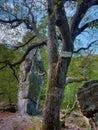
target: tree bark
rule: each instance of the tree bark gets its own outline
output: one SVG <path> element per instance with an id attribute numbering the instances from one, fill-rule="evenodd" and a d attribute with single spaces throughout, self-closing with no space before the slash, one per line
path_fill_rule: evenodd
<path id="1" fill-rule="evenodd" d="M 58 28 L 59 27 L 62 37 L 63 44 L 62 47 L 62 51 L 72 52 L 72 48 L 73 48 L 71 40 L 71 38 L 67 21 L 65 14 L 65 12 L 63 8 L 64 7 L 62 2 L 59 2 L 62 4 L 59 4 L 58 9 L 59 10 L 54 11 L 54 7 L 56 6 L 55 0 L 48 0 L 48 22 L 49 20 L 48 27 L 48 36 L 49 38 L 47 43 L 48 49 L 48 60 L 49 64 L 48 77 L 48 87 L 46 96 L 44 109 L 43 112 L 43 117 L 42 130 L 60 130 L 60 108 L 62 100 L 64 95 L 64 91 L 66 80 L 66 75 L 71 58 L 71 56 L 69 57 L 59 57 L 58 54 L 57 49 L 58 51 L 58 44 L 56 34 L 56 32 L 55 27 L 57 23 Z"/>

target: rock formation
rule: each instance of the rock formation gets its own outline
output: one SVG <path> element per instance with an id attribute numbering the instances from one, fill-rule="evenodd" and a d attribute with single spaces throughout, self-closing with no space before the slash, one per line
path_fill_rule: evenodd
<path id="1" fill-rule="evenodd" d="M 79 90 L 77 95 L 81 111 L 82 111 L 83 115 L 87 117 L 88 118 L 89 118 L 91 126 L 92 126 L 93 130 L 97 130 L 98 128 L 98 80 L 93 80 L 85 82 L 81 88 Z"/>
<path id="2" fill-rule="evenodd" d="M 43 63 L 41 57 L 40 51 L 39 49 L 35 49 L 33 50 L 32 50 L 26 59 L 21 65 L 20 70 L 19 84 L 18 95 L 18 110 L 20 114 L 22 114 L 26 113 L 30 115 L 35 115 L 38 111 L 39 101 L 40 93 L 44 84 L 44 79 L 42 75 L 41 75 L 44 71 Z"/>

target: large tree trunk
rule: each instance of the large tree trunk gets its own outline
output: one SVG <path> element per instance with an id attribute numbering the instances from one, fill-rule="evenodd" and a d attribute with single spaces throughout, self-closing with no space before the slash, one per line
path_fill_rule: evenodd
<path id="1" fill-rule="evenodd" d="M 43 114 L 43 119 L 42 130 L 60 130 L 60 108 L 62 100 L 64 95 L 64 91 L 66 80 L 66 75 L 71 58 L 71 54 L 70 56 L 63 56 L 59 57 L 58 52 L 58 41 L 57 41 L 55 25 L 56 25 L 56 23 L 59 28 L 61 33 L 63 45 L 62 46 L 62 51 L 65 52 L 69 52 L 68 55 L 71 51 L 72 53 L 72 44 L 69 29 L 67 21 L 65 14 L 63 3 L 60 0 L 60 3 L 58 7 L 58 10 L 54 11 L 54 8 L 56 5 L 54 1 L 56 0 L 48 0 L 48 36 L 49 38 L 47 43 L 48 49 L 48 60 L 49 64 L 48 77 L 48 88 L 46 96 L 44 109 Z M 55 11 L 55 15 L 54 13 Z"/>
<path id="2" fill-rule="evenodd" d="M 46 97 L 44 110 L 43 114 L 44 112 L 43 118 L 44 116 L 43 123 L 43 130 L 60 130 L 60 106 L 64 95 L 64 91 L 65 85 L 66 73 L 65 76 L 61 76 L 63 75 L 64 67 L 67 70 L 66 66 L 67 67 L 65 64 L 61 64 L 61 66 L 58 66 L 62 69 L 62 73 L 58 73 L 57 75 L 57 71 L 56 66 L 53 66 L 49 72 L 50 74 L 48 78 L 48 88 Z"/>
<path id="3" fill-rule="evenodd" d="M 39 101 L 40 93 L 42 89 L 44 81 L 43 77 L 39 74 L 41 73 L 42 74 L 44 70 L 42 60 L 40 54 L 40 50 L 38 49 L 34 49 L 36 50 L 32 50 L 29 55 L 23 63 L 20 68 L 20 78 L 18 94 L 18 110 L 20 114 L 24 114 L 26 113 L 30 115 L 35 115 L 38 111 Z"/>
<path id="4" fill-rule="evenodd" d="M 56 81 L 55 73 L 56 75 L 55 65 L 52 69 L 51 67 L 51 72 L 48 72 L 52 74 L 49 76 L 48 87 L 48 89 L 46 97 L 44 110 L 44 114 L 43 117 L 44 115 L 43 123 L 44 121 L 43 126 L 43 130 L 59 130 L 60 128 L 59 116 L 60 104 L 60 97 L 59 99 L 60 93 L 60 88 L 58 88 Z"/>

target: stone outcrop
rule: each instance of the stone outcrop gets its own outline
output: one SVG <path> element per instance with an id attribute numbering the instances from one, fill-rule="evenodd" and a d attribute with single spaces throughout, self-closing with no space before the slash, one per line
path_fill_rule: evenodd
<path id="1" fill-rule="evenodd" d="M 39 49 L 35 49 L 33 50 L 32 50 L 26 59 L 21 65 L 20 70 L 19 84 L 18 95 L 18 110 L 20 114 L 28 113 L 30 115 L 35 115 L 38 111 L 39 101 L 40 93 L 44 84 L 44 80 L 43 76 L 40 75 L 44 72 L 44 70 L 43 63 L 41 57 L 40 51 Z"/>
<path id="2" fill-rule="evenodd" d="M 77 96 L 79 102 L 80 108 L 84 116 L 87 116 L 85 117 L 89 118 L 91 124 L 94 130 L 97 130 L 98 128 L 98 80 L 93 80 L 85 82 L 81 88 L 79 90 Z"/>

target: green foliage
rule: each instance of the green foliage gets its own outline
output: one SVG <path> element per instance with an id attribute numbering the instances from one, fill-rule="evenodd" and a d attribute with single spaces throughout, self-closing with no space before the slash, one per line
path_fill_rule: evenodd
<path id="1" fill-rule="evenodd" d="M 18 84 L 16 79 L 13 74 L 13 72 L 8 65 L 7 67 L 2 70 L 0 70 L 0 94 L 1 92 L 0 97 L 0 102 L 3 101 L 7 103 L 7 104 L 16 103 L 17 99 L 17 84 Z M 8 48 L 5 46 L 1 45 L 0 48 L 0 61 L 7 61 L 7 60 L 11 62 L 12 63 L 13 63 L 20 59 L 20 54 L 17 50 L 16 52 L 11 49 L 12 48 Z M 18 66 L 14 68 L 16 70 L 17 76 L 19 72 L 19 66 Z M 2 63 L 1 65 L 0 63 L 0 67 L 4 66 L 4 63 Z"/>
<path id="2" fill-rule="evenodd" d="M 69 67 L 68 76 L 69 77 L 74 77 L 78 79 L 98 79 L 98 71 L 96 71 L 98 68 L 97 63 L 98 65 L 98 56 L 96 55 L 86 55 L 88 56 L 77 57 L 73 57 L 71 63 Z M 71 108 L 76 100 L 77 100 L 77 92 L 79 88 L 80 86 L 81 88 L 82 82 L 78 83 L 79 82 L 73 82 L 75 83 L 70 83 L 66 86 L 64 96 L 64 98 L 61 108 L 65 109 L 67 108 Z M 85 74 L 84 72 L 85 70 Z"/>
<path id="3" fill-rule="evenodd" d="M 58 5 L 55 5 L 54 7 L 54 11 L 56 11 L 58 9 Z"/>
<path id="4" fill-rule="evenodd" d="M 95 22 L 92 22 L 88 24 L 89 28 L 94 29 L 92 28 L 96 28 L 97 30 L 98 26 L 98 22 L 97 21 L 93 21 Z"/>
<path id="5" fill-rule="evenodd" d="M 98 72 L 96 71 L 98 68 L 97 64 L 98 58 L 98 56 L 96 55 L 86 55 L 88 56 L 73 57 L 71 63 L 69 67 L 68 76 L 69 77 L 75 77 L 79 79 L 86 79 L 84 78 L 91 79 L 98 79 Z M 9 102 L 11 98 L 11 102 L 14 103 L 12 102 L 16 103 L 17 101 L 17 88 L 18 84 L 12 73 L 12 72 L 8 67 L 3 70 L 0 71 L 0 101 L 5 101 Z M 78 88 L 82 85 L 81 81 L 80 83 L 72 83 L 67 85 L 65 89 L 64 98 L 61 108 L 65 109 L 67 108 L 71 108 L 76 99 L 76 94 L 78 90 Z M 9 60 L 13 62 L 17 61 L 16 60 L 20 59 L 21 53 L 22 52 L 18 53 L 14 52 L 9 48 L 9 49 L 4 46 L 1 46 L 0 49 L 0 54 L 1 52 L 0 59 L 1 60 Z M 44 65 L 44 66 L 46 73 L 48 69 L 47 58 L 47 49 L 45 45 L 42 49 L 41 47 L 41 53 Z M 41 93 L 40 100 L 41 98 L 40 105 L 42 107 L 43 107 L 47 86 L 47 76 L 45 76 L 45 84 L 42 92 Z M 27 37 L 31 37 L 30 33 L 26 34 L 29 36 L 25 37 L 24 36 L 24 41 L 27 41 Z M 83 75 L 84 68 L 86 73 L 84 74 Z M 19 68 L 17 68 L 17 71 L 19 71 Z M 15 55 L 16 54 L 18 55 Z"/>
<path id="6" fill-rule="evenodd" d="M 41 55 L 43 60 L 45 71 L 49 70 L 48 69 L 48 63 L 47 65 L 48 61 L 47 54 L 47 49 L 45 45 L 42 49 L 41 47 Z"/>
<path id="7" fill-rule="evenodd" d="M 97 60 L 98 62 L 98 56 L 96 55 L 89 55 L 87 56 L 73 57 L 71 63 L 69 67 L 68 76 L 69 77 L 74 77 L 78 79 L 82 79 L 84 80 L 85 78 L 90 79 L 98 79 L 98 71 L 96 71 L 98 68 L 97 63 L 98 65 Z M 63 102 L 61 108 L 65 109 L 68 108 L 70 109 L 73 105 L 76 100 L 77 100 L 77 96 L 76 95 L 79 88 L 80 86 L 81 88 L 82 82 L 74 82 L 76 83 L 71 83 L 67 85 L 65 89 Z M 43 106 L 44 101 L 46 92 L 47 84 L 47 76 L 45 76 L 45 85 L 40 97 L 41 99 L 41 106 Z M 44 62 L 45 70 L 49 69 L 48 68 L 47 63 L 47 53 L 45 52 L 46 50 L 46 48 L 43 48 L 42 51 L 42 57 Z M 85 72 L 86 70 L 86 74 L 83 74 L 84 68 L 86 69 Z M 78 106 L 75 107 L 78 108 Z"/>
<path id="8" fill-rule="evenodd" d="M 77 96 L 76 95 L 78 90 L 81 85 L 81 83 L 71 83 L 73 84 L 68 84 L 65 89 L 63 102 L 62 103 L 61 108 L 63 109 L 67 109 L 65 108 L 69 109 L 72 108 L 72 107 L 74 103 L 77 99 Z M 78 107 L 77 105 L 76 108 Z"/>
<path id="9" fill-rule="evenodd" d="M 81 5 L 83 2 L 83 0 L 78 0 L 78 4 Z"/>
<path id="10" fill-rule="evenodd" d="M 47 79 L 48 81 L 47 76 L 46 74 L 44 77 L 44 83 L 45 81 L 43 89 L 40 96 L 40 106 L 42 107 L 44 103 L 46 93 L 47 85 Z M 45 46 L 41 49 L 41 55 L 43 60 L 44 66 L 44 68 L 47 74 L 48 66 L 47 61 L 48 63 L 47 58 L 47 51 L 46 53 L 47 50 Z"/>
<path id="11" fill-rule="evenodd" d="M 9 68 L 5 68 L 5 69 L 0 71 L 0 93 L 1 91 L 0 97 L 0 101 L 4 101 L 9 104 L 14 103 L 16 103 L 17 99 L 17 82 L 10 69 Z"/>
<path id="12" fill-rule="evenodd" d="M 47 33 L 48 23 L 48 19 L 46 15 L 44 14 L 40 20 L 38 28 L 39 32 L 45 37 L 47 37 Z"/>
<path id="13" fill-rule="evenodd" d="M 47 79 L 48 81 L 47 76 L 44 76 L 44 81 L 45 79 L 44 83 L 45 81 L 43 89 L 40 96 L 40 107 L 43 107 L 44 102 L 46 93 L 47 87 Z"/>
<path id="14" fill-rule="evenodd" d="M 97 63 L 98 65 L 97 60 L 98 62 L 98 56 L 96 55 L 86 55 L 88 56 L 73 57 L 71 63 L 69 67 L 69 69 L 67 77 L 74 77 L 78 79 L 84 80 L 85 78 L 88 79 L 98 79 L 98 72 L 96 71 L 98 68 Z M 71 108 L 76 100 L 77 100 L 77 96 L 76 95 L 79 88 L 80 86 L 81 88 L 82 82 L 73 82 L 75 83 L 70 83 L 65 87 L 64 98 L 61 108 L 65 109 L 67 108 Z M 47 76 L 45 76 L 45 85 L 40 97 L 41 99 L 41 105 L 42 107 L 44 102 L 47 86 Z M 45 70 L 49 69 L 48 68 L 47 63 L 47 57 L 46 48 L 43 48 L 41 51 L 42 57 L 44 62 Z M 83 73 L 84 71 L 84 69 L 86 69 L 85 72 L 87 73 Z M 77 105 L 76 108 L 78 107 Z"/>

